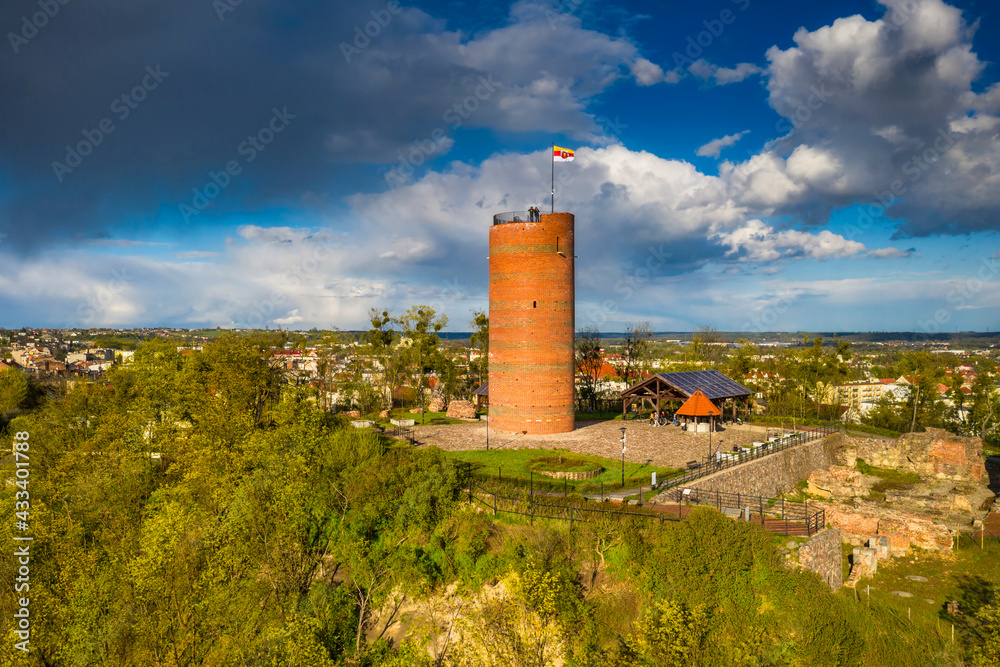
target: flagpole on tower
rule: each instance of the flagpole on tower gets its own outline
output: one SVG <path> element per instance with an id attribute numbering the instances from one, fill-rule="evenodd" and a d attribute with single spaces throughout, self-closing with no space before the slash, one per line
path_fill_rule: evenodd
<path id="1" fill-rule="evenodd" d="M 554 214 L 554 163 L 555 145 L 553 144 L 551 153 L 550 153 L 551 179 L 551 208 L 550 213 Z"/>

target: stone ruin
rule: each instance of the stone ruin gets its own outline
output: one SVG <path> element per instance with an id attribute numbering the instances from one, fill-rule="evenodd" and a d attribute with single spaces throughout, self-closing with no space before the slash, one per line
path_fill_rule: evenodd
<path id="1" fill-rule="evenodd" d="M 457 400 L 452 400 L 448 407 L 447 417 L 452 418 L 477 420 L 475 405 L 471 401 Z"/>
<path id="2" fill-rule="evenodd" d="M 844 586 L 854 588 L 861 577 L 872 577 L 876 573 L 878 561 L 890 559 L 891 555 L 888 537 L 876 535 L 869 537 L 864 547 L 854 547 L 851 559 L 851 569 L 848 579 L 844 582 Z"/>
<path id="3" fill-rule="evenodd" d="M 877 438 L 844 438 L 845 446 L 838 455 L 840 465 L 812 473 L 808 479 L 808 492 L 831 500 L 815 504 L 825 509 L 827 524 L 841 528 L 846 540 L 859 547 L 875 539 L 893 555 L 905 553 L 911 546 L 951 554 L 954 530 L 975 524 L 985 517 L 996 496 L 989 490 L 981 439 L 956 436 L 939 429 L 929 429 L 924 433 L 907 434 L 896 440 Z M 881 478 L 861 473 L 855 467 L 859 458 L 869 465 L 917 474 L 921 480 L 905 488 L 886 488 L 883 500 L 872 490 Z M 867 562 L 868 557 L 863 548 L 857 555 L 861 562 Z"/>
<path id="4" fill-rule="evenodd" d="M 926 432 L 905 434 L 895 441 L 878 438 L 852 439 L 854 446 L 844 449 L 845 465 L 853 468 L 857 458 L 864 459 L 870 465 L 916 473 L 923 478 L 949 480 L 964 483 L 979 483 L 987 480 L 981 438 L 956 436 L 938 428 L 928 428 Z"/>

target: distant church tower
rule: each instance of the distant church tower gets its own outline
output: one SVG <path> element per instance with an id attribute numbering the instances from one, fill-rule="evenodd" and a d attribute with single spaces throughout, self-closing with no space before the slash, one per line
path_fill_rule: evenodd
<path id="1" fill-rule="evenodd" d="M 527 212 L 495 214 L 490 232 L 489 343 L 489 383 L 490 427 L 501 431 L 534 434 L 562 433 L 574 430 L 574 349 L 575 315 L 574 215 L 569 213 L 541 214 L 539 222 L 527 222 Z"/>

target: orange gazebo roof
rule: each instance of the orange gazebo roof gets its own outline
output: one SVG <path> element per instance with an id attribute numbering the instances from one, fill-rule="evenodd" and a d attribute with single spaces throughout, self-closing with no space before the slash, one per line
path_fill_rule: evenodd
<path id="1" fill-rule="evenodd" d="M 702 417 L 721 416 L 721 410 L 698 389 L 676 412 L 677 415 L 686 416 Z"/>

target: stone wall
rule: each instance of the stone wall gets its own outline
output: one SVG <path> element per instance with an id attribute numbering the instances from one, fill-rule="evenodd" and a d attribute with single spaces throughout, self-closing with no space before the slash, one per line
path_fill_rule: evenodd
<path id="1" fill-rule="evenodd" d="M 937 551 L 943 554 L 950 554 L 953 537 L 948 528 L 925 517 L 875 505 L 871 503 L 843 504 L 812 501 L 809 506 L 824 509 L 827 524 L 841 529 L 847 542 L 860 546 L 871 536 L 883 536 L 888 538 L 892 555 L 899 555 L 907 552 L 911 546 Z"/>
<path id="2" fill-rule="evenodd" d="M 798 549 L 799 564 L 804 568 L 814 572 L 836 592 L 843 584 L 843 557 L 841 543 L 841 532 L 839 528 L 828 528 L 816 533 L 809 541 L 802 544 Z"/>
<path id="3" fill-rule="evenodd" d="M 793 490 L 800 481 L 807 478 L 814 470 L 827 468 L 835 462 L 844 436 L 837 434 L 795 447 L 715 473 L 686 484 L 685 488 L 700 488 L 743 493 L 772 497 Z"/>
<path id="4" fill-rule="evenodd" d="M 915 473 L 926 479 L 938 479 L 978 484 L 986 479 L 985 463 L 982 453 L 982 441 L 978 438 L 969 438 L 957 436 L 940 429 L 928 428 L 926 432 L 905 434 L 896 440 L 873 437 L 869 438 L 850 437 L 845 439 L 842 464 L 853 468 L 858 457 L 870 465 Z"/>
<path id="5" fill-rule="evenodd" d="M 565 479 L 577 481 L 591 479 L 598 476 L 603 472 L 604 468 L 599 468 L 590 471 L 576 472 L 553 471 L 539 470 L 535 470 L 534 472 L 550 477 L 558 479 Z"/>

